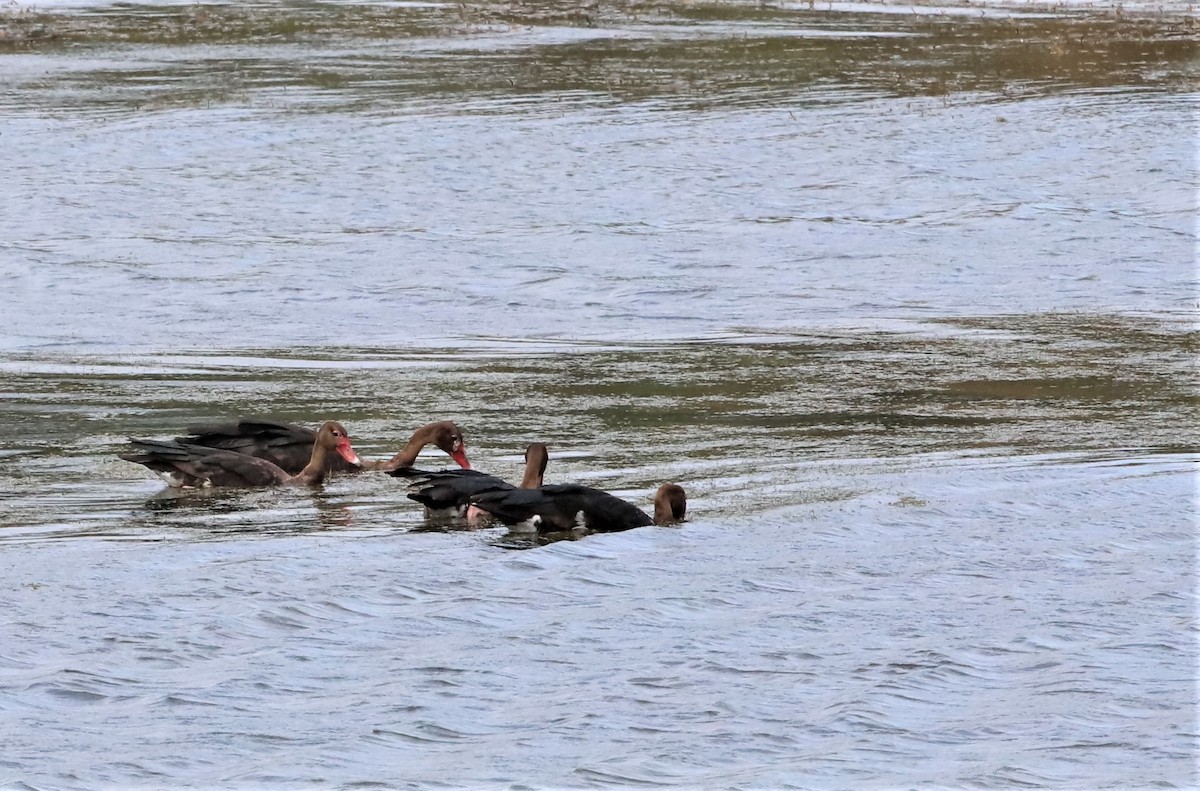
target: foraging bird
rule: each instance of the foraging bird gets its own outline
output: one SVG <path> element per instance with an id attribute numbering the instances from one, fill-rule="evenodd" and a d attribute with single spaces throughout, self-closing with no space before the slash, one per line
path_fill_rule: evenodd
<path id="1" fill-rule="evenodd" d="M 664 525 L 682 521 L 686 513 L 686 492 L 673 482 L 661 485 L 656 493 L 653 517 L 631 504 L 606 492 L 577 484 L 551 485 L 529 490 L 515 489 L 488 492 L 471 497 L 471 504 L 491 514 L 500 521 L 519 532 L 558 532 L 584 528 L 593 532 L 613 532 L 651 525 Z"/>
<path id="2" fill-rule="evenodd" d="M 405 468 L 389 471 L 389 475 L 410 479 L 410 490 L 407 497 L 426 506 L 426 516 L 433 518 L 467 517 L 471 497 L 494 491 L 508 491 L 517 487 L 497 477 L 469 469 L 453 469 L 438 471 L 425 471 Z M 531 489 L 541 486 L 548 461 L 548 449 L 544 443 L 531 443 L 525 451 L 526 466 L 521 488 Z"/>

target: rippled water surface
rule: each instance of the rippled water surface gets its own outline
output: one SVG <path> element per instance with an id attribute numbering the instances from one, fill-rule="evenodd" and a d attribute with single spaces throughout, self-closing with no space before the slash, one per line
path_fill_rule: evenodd
<path id="1" fill-rule="evenodd" d="M 83 0 L 0 10 L 0 316 L 0 501 L 0 788 L 395 788 L 1189 788 L 1197 786 L 1196 557 L 1195 19 L 1189 7 L 1043 5 L 414 3 L 104 4 Z M 319 488 L 170 495 L 147 469 L 115 458 L 129 436 L 173 437 L 190 424 L 238 414 L 346 422 L 363 457 L 387 457 L 423 422 L 456 420 L 476 467 L 516 480 L 527 442 L 550 445 L 549 481 L 599 485 L 645 507 L 658 482 L 675 480 L 690 492 L 686 524 L 532 545 L 495 528 L 433 527 L 388 475 L 339 476 Z"/>

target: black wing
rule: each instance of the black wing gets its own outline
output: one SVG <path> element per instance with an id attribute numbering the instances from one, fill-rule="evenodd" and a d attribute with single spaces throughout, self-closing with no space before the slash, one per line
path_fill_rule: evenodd
<path id="1" fill-rule="evenodd" d="M 120 458 L 143 465 L 170 478 L 171 484 L 184 486 L 251 487 L 272 486 L 286 482 L 289 477 L 285 471 L 266 460 L 228 450 L 192 445 L 171 441 L 139 440 L 130 439 L 134 452 L 119 454 Z"/>
<path id="2" fill-rule="evenodd" d="M 488 512 L 505 524 L 514 525 L 536 520 L 539 532 L 566 531 L 582 526 L 596 532 L 614 532 L 653 524 L 651 517 L 633 505 L 601 490 L 574 484 L 556 484 L 538 488 L 488 492 L 471 498 L 471 503 Z"/>
<path id="3" fill-rule="evenodd" d="M 513 485 L 494 476 L 471 469 L 450 469 L 439 471 L 425 471 L 408 468 L 387 471 L 391 476 L 409 478 L 410 488 L 407 497 L 433 510 L 465 510 L 472 497 L 490 492 L 512 490 Z"/>
<path id="4" fill-rule="evenodd" d="M 315 430 L 299 425 L 258 418 L 189 426 L 187 436 L 175 438 L 180 443 L 227 450 L 270 461 L 290 474 L 297 474 L 309 463 L 317 434 Z M 342 472 L 359 470 L 335 454 L 327 456 L 327 470 Z"/>

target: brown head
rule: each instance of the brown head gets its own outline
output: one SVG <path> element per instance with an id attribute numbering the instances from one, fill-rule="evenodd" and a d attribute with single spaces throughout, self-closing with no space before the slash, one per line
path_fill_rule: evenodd
<path id="1" fill-rule="evenodd" d="M 542 486 L 545 472 L 548 462 L 548 447 L 542 443 L 530 443 L 525 452 L 526 471 L 522 484 L 522 488 L 530 489 Z"/>
<path id="2" fill-rule="evenodd" d="M 319 428 L 317 436 L 317 443 L 327 450 L 335 451 L 350 464 L 361 467 L 361 461 L 352 447 L 348 433 L 341 423 L 334 421 L 327 421 Z"/>
<path id="3" fill-rule="evenodd" d="M 469 470 L 471 466 L 465 452 L 465 441 L 461 430 L 451 421 L 439 421 L 425 426 L 418 431 L 424 432 L 428 442 L 434 445 L 448 454 L 462 468 Z"/>
<path id="4" fill-rule="evenodd" d="M 685 491 L 682 487 L 673 483 L 665 483 L 657 490 L 654 501 L 654 523 L 658 525 L 673 524 L 684 520 L 686 513 L 687 500 Z"/>

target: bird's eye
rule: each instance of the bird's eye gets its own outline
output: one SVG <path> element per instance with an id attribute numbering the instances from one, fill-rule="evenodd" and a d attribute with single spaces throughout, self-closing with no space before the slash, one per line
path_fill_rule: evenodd
<path id="1" fill-rule="evenodd" d="M 334 429 L 333 434 L 335 437 L 339 437 L 342 436 L 340 432 Z"/>

